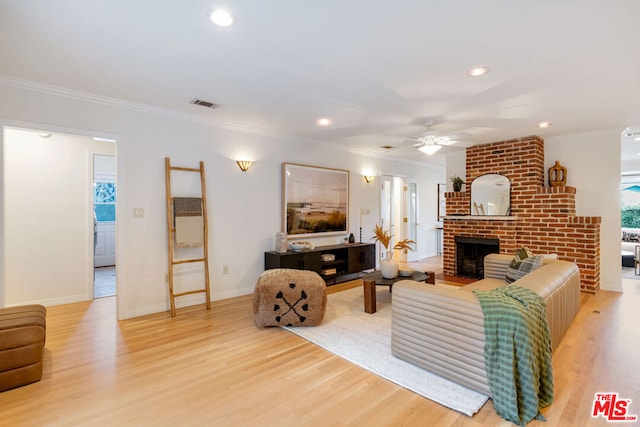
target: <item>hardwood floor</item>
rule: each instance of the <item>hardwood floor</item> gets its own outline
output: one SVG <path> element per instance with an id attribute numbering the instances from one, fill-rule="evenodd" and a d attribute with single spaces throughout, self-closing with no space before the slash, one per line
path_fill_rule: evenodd
<path id="1" fill-rule="evenodd" d="M 379 426 L 509 426 L 495 412 L 490 401 L 473 417 L 465 416 L 410 392 L 279 328 L 258 329 L 253 322 L 251 295 L 214 302 L 209 312 L 202 306 L 179 309 L 177 318 L 170 318 L 168 312 L 118 322 L 114 319 L 115 301 L 114 297 L 48 308 L 43 381 L 0 394 L 0 425 L 65 425 L 186 425 L 335 426 L 356 425 Z M 595 295 L 583 295 L 581 311 L 553 357 L 555 381 L 555 401 L 545 412 L 548 422 L 531 422 L 530 426 L 577 426 L 608 425 L 602 418 L 592 419 L 590 415 L 595 392 L 617 392 L 621 398 L 631 399 L 630 414 L 640 415 L 640 337 L 638 333 L 640 298 L 640 280 L 627 279 L 624 294 L 602 291 Z M 332 293 L 355 284 L 351 283 L 329 288 Z"/>

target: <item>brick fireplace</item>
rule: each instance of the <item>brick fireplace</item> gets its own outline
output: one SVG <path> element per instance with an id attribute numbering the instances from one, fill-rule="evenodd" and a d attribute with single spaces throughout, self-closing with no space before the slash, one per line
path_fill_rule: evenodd
<path id="1" fill-rule="evenodd" d="M 444 275 L 457 275 L 457 255 L 455 237 L 495 239 L 499 240 L 499 253 L 514 254 L 517 248 L 527 246 L 534 254 L 557 253 L 560 259 L 576 262 L 581 272 L 581 290 L 588 293 L 596 293 L 600 287 L 600 231 L 601 217 L 576 216 L 575 202 L 576 188 L 568 186 L 551 188 L 545 186 L 544 141 L 536 135 L 522 138 L 474 146 L 466 149 L 466 164 L 465 191 L 445 193 L 447 216 L 443 221 L 444 231 L 443 259 Z M 470 184 L 475 178 L 490 173 L 502 174 L 511 180 L 511 212 L 509 217 L 470 216 L 471 204 Z"/>

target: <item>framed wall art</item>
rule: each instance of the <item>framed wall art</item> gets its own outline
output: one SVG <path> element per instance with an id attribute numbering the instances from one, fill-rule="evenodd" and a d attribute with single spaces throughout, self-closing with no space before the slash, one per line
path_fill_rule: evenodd
<path id="1" fill-rule="evenodd" d="M 282 163 L 282 231 L 286 232 L 288 236 L 302 237 L 323 234 L 346 234 L 348 230 L 349 196 L 349 170 L 327 168 L 289 163 Z"/>

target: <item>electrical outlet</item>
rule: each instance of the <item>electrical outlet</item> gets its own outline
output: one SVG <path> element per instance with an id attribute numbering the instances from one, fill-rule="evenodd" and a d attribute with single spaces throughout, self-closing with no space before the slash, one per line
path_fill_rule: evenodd
<path id="1" fill-rule="evenodd" d="M 133 210 L 133 214 L 134 218 L 143 218 L 145 214 L 144 208 L 134 208 Z"/>
<path id="2" fill-rule="evenodd" d="M 165 276 L 165 283 L 168 283 L 169 281 L 169 276 L 167 273 Z"/>
<path id="3" fill-rule="evenodd" d="M 223 274 L 229 274 L 229 265 L 223 265 Z"/>
<path id="4" fill-rule="evenodd" d="M 369 215 L 370 213 L 370 209 L 361 209 L 360 212 L 361 215 Z"/>

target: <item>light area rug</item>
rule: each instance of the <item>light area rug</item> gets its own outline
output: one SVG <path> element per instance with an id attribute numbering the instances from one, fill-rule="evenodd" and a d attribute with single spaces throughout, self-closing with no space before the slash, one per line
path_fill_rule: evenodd
<path id="1" fill-rule="evenodd" d="M 636 275 L 635 272 L 635 268 L 631 267 L 622 267 L 622 277 L 632 279 L 640 280 L 640 275 Z"/>
<path id="2" fill-rule="evenodd" d="M 386 287 L 377 287 L 377 312 L 373 314 L 364 313 L 363 288 L 358 287 L 328 295 L 327 309 L 321 325 L 316 327 L 284 327 L 289 331 L 390 381 L 438 403 L 469 416 L 477 412 L 489 398 L 427 371 L 414 365 L 392 356 L 390 347 L 391 331 L 391 296 Z"/>

